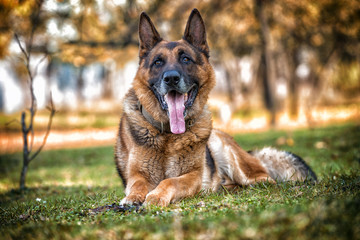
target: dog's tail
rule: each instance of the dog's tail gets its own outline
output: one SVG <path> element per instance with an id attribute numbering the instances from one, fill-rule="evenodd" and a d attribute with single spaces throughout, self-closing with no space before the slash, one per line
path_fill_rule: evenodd
<path id="1" fill-rule="evenodd" d="M 302 158 L 292 153 L 275 149 L 273 148 L 267 147 L 262 149 L 248 152 L 251 155 L 260 160 L 260 161 L 263 166 L 267 171 L 271 178 L 277 181 L 289 181 L 287 180 L 302 181 L 309 180 L 314 182 L 318 181 L 316 175 L 312 170 L 306 163 Z"/>
<path id="2" fill-rule="evenodd" d="M 221 185 L 226 187 L 236 185 L 247 185 L 262 181 L 302 181 L 309 180 L 315 182 L 317 179 L 315 174 L 307 164 L 299 157 L 291 153 L 270 148 L 266 148 L 259 150 L 247 152 L 240 147 L 231 136 L 219 130 L 213 129 L 207 144 L 206 155 L 207 170 L 203 178 L 203 184 L 205 188 L 209 187 L 216 190 Z"/>

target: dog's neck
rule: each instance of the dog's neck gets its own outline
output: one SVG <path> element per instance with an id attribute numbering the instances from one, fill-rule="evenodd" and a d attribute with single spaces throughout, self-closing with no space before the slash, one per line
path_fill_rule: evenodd
<path id="1" fill-rule="evenodd" d="M 169 122 L 165 123 L 158 121 L 155 120 L 145 109 L 141 104 L 142 103 L 138 102 L 138 106 L 140 111 L 146 120 L 153 126 L 161 132 L 159 133 L 171 133 L 170 126 Z M 193 119 L 187 119 L 185 122 L 186 129 L 189 129 L 194 124 L 195 120 Z"/>

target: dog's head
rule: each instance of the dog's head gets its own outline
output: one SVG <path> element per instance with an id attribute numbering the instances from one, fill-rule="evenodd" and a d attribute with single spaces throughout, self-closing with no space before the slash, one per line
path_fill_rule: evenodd
<path id="1" fill-rule="evenodd" d="M 170 42 L 162 39 L 157 31 L 150 18 L 143 12 L 140 17 L 139 30 L 140 47 L 139 51 L 140 63 L 133 85 L 137 96 L 141 104 L 150 115 L 157 121 L 165 123 L 169 122 L 171 132 L 175 134 L 180 134 L 186 131 L 185 121 L 188 119 L 195 119 L 203 110 L 207 100 L 209 92 L 215 84 L 214 72 L 209 62 L 209 48 L 206 39 L 206 34 L 204 22 L 198 10 L 194 9 L 191 13 L 188 20 L 182 40 Z"/>

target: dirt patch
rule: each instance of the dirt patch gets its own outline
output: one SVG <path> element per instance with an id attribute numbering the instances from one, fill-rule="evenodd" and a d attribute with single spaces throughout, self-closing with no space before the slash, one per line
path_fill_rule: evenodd
<path id="1" fill-rule="evenodd" d="M 114 128 L 98 129 L 70 130 L 61 130 L 63 131 L 55 130 L 51 131 L 47 140 L 47 142 L 44 148 L 45 150 L 67 148 L 78 148 L 94 146 L 104 146 L 113 145 L 116 139 L 117 129 L 115 126 Z M 23 143 L 23 138 L 21 133 L 0 133 L 0 154 L 8 153 L 12 153 L 22 151 Z M 42 143 L 45 132 L 36 132 L 34 136 L 34 149 L 37 149 Z"/>
<path id="2" fill-rule="evenodd" d="M 88 209 L 88 213 L 93 214 L 97 214 L 106 211 L 113 210 L 111 211 L 122 212 L 129 212 L 138 211 L 140 207 L 140 205 L 121 205 L 114 203 L 110 205 L 101 206 L 93 209 Z"/>

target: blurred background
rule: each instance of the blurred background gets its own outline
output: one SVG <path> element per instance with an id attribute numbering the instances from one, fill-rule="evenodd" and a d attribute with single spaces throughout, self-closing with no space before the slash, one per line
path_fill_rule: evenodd
<path id="1" fill-rule="evenodd" d="M 35 118 L 35 143 L 40 144 L 47 125 L 49 112 L 45 111 L 51 96 L 58 112 L 54 117 L 52 130 L 46 147 L 51 148 L 113 144 L 121 111 L 121 100 L 130 87 L 138 65 L 138 17 L 144 11 L 151 17 L 162 37 L 168 40 L 177 40 L 182 37 L 187 19 L 193 8 L 198 8 L 206 24 L 208 41 L 211 51 L 211 61 L 216 72 L 217 84 L 209 100 L 215 127 L 231 132 L 261 131 L 271 128 L 289 129 L 360 120 L 360 3 L 356 0 L 321 0 L 317 1 L 303 0 L 244 0 L 234 1 L 228 0 L 186 1 L 155 0 L 151 1 L 137 0 L 0 0 L 0 152 L 11 152 L 20 150 L 22 145 L 20 118 L 20 112 L 30 107 L 29 79 L 23 54 L 14 36 L 18 35 L 21 44 L 31 55 L 29 67 L 33 74 L 33 83 L 38 112 Z"/>

